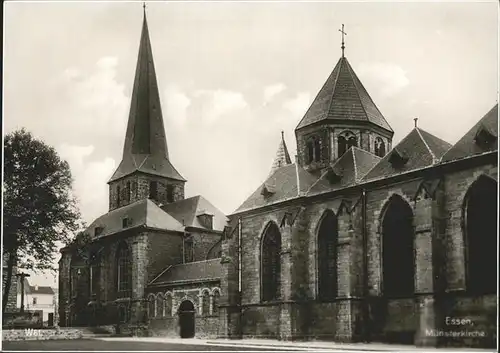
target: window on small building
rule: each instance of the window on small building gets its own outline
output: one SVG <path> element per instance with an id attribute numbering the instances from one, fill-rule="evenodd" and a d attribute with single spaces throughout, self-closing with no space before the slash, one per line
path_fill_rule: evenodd
<path id="1" fill-rule="evenodd" d="M 193 262 L 194 260 L 194 247 L 193 238 L 191 237 L 189 238 L 185 238 L 184 241 L 184 262 L 186 263 Z"/>
<path id="2" fill-rule="evenodd" d="M 307 164 L 309 164 L 313 162 L 314 158 L 314 149 L 313 142 L 312 140 L 308 140 L 306 146 L 306 155 L 307 161 L 306 159 Z"/>
<path id="3" fill-rule="evenodd" d="M 100 235 L 101 235 L 102 231 L 103 231 L 103 227 L 95 227 L 94 232 L 94 236 L 97 237 Z"/>
<path id="4" fill-rule="evenodd" d="M 33 305 L 37 305 L 37 297 L 33 297 L 32 299 L 32 303 Z"/>
<path id="5" fill-rule="evenodd" d="M 150 181 L 149 186 L 149 198 L 153 200 L 157 200 L 158 194 L 158 182 L 156 181 Z"/>
<path id="6" fill-rule="evenodd" d="M 117 252 L 117 287 L 118 297 L 130 297 L 131 293 L 132 269 L 132 261 L 130 249 L 126 243 L 122 242 L 119 246 Z"/>
<path id="7" fill-rule="evenodd" d="M 374 147 L 375 155 L 380 157 L 384 157 L 386 150 L 384 141 L 379 137 L 378 136 L 375 140 L 375 145 Z"/>
<path id="8" fill-rule="evenodd" d="M 211 230 L 212 228 L 213 230 L 213 215 L 204 213 L 197 216 L 199 222 L 203 227 Z"/>
<path id="9" fill-rule="evenodd" d="M 128 227 L 132 225 L 132 219 L 128 217 L 126 217 L 122 219 L 122 227 L 124 228 Z"/>
<path id="10" fill-rule="evenodd" d="M 174 185 L 170 184 L 167 184 L 166 188 L 167 198 L 167 202 L 170 203 L 174 202 Z"/>
<path id="11" fill-rule="evenodd" d="M 281 235 L 278 226 L 274 223 L 270 223 L 266 228 L 263 238 L 261 248 L 261 279 L 262 301 L 269 301 L 278 300 L 280 297 L 280 283 L 281 261 Z"/>
<path id="12" fill-rule="evenodd" d="M 318 246 L 317 250 L 318 256 L 318 299 L 325 301 L 334 300 L 337 295 L 337 253 L 338 231 L 338 219 L 332 211 L 327 211 L 321 220 L 318 236 Z"/>

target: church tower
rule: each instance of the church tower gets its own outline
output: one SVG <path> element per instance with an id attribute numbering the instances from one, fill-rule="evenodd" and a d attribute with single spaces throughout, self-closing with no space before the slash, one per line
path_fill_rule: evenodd
<path id="1" fill-rule="evenodd" d="M 109 211 L 121 207 L 142 199 L 150 198 L 158 204 L 166 204 L 184 199 L 184 185 L 186 181 L 173 166 L 169 159 L 167 144 L 162 114 L 158 86 L 155 71 L 146 15 L 144 10 L 143 23 L 129 115 L 123 151 L 122 159 L 117 169 L 109 181 Z"/>
<path id="2" fill-rule="evenodd" d="M 385 155 L 390 149 L 392 144 L 393 131 L 377 107 L 360 81 L 344 54 L 344 31 L 342 26 L 342 55 L 340 59 L 295 130 L 299 163 L 302 167 L 311 172 L 319 172 L 343 155 L 352 145 L 381 157 Z"/>

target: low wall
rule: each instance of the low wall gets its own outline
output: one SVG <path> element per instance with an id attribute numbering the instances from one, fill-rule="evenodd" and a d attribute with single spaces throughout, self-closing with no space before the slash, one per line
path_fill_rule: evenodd
<path id="1" fill-rule="evenodd" d="M 58 329 L 57 328 L 51 329 L 33 329 L 30 328 L 26 329 L 6 329 L 2 330 L 2 341 L 14 341 L 37 340 L 58 340 L 77 339 L 82 337 L 82 331 L 79 329 L 64 328 Z"/>

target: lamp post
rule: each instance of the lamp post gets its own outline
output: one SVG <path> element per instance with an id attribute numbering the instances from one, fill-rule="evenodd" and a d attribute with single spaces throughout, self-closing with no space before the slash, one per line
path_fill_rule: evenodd
<path id="1" fill-rule="evenodd" d="M 30 277 L 30 275 L 26 273 L 19 273 L 15 275 L 20 278 L 21 286 L 21 299 L 20 312 L 23 313 L 24 313 L 24 298 L 25 294 L 24 287 L 24 282 L 25 278 Z"/>

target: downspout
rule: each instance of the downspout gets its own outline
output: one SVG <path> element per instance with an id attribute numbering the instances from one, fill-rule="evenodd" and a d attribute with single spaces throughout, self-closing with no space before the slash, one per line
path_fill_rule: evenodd
<path id="1" fill-rule="evenodd" d="M 364 188 L 362 191 L 362 236 L 363 244 L 362 242 L 363 252 L 363 274 L 364 272 L 363 281 L 363 304 L 362 309 L 364 331 L 364 341 L 369 343 L 371 332 L 371 326 L 369 323 L 370 319 L 369 314 L 369 302 L 368 297 L 369 293 L 368 288 L 368 245 L 367 222 L 367 212 L 366 191 Z"/>
<path id="2" fill-rule="evenodd" d="M 296 178 L 297 186 L 297 196 L 301 197 L 300 196 L 301 194 L 300 185 L 299 167 L 298 159 L 298 155 L 295 155 Z"/>
<path id="3" fill-rule="evenodd" d="M 242 302 L 242 267 L 241 269 L 242 263 L 242 220 L 239 216 L 238 223 L 238 300 L 239 316 L 239 320 L 238 324 L 239 328 L 238 332 L 241 339 L 243 333 L 242 324 L 243 313 Z"/>

